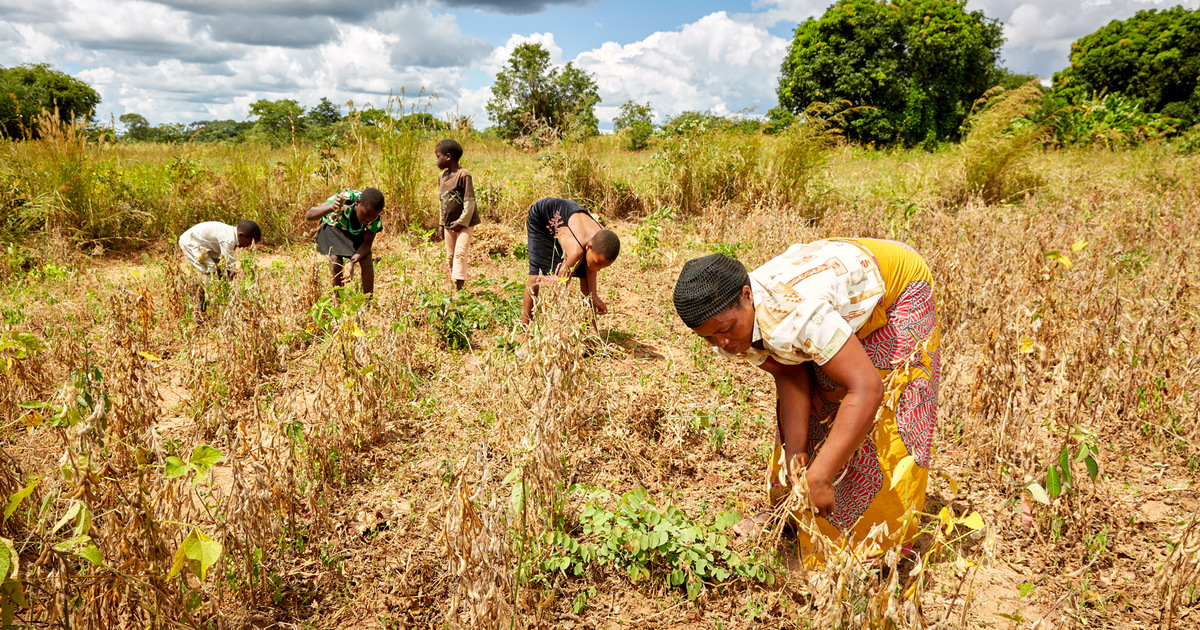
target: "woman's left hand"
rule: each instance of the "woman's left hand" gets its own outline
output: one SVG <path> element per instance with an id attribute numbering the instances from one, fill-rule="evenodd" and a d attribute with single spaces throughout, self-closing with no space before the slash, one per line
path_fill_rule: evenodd
<path id="1" fill-rule="evenodd" d="M 835 505 L 835 493 L 831 480 L 823 479 L 808 472 L 806 479 L 808 483 L 809 497 L 815 509 L 818 516 L 827 517 L 832 515 Z"/>

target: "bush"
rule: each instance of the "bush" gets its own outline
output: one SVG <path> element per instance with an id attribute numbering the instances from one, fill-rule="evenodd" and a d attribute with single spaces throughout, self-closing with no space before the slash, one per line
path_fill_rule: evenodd
<path id="1" fill-rule="evenodd" d="M 647 147 L 651 136 L 655 130 L 652 121 L 653 111 L 648 103 L 643 105 L 630 100 L 621 106 L 620 115 L 613 119 L 614 130 L 624 136 L 626 149 L 639 150 Z"/>
<path id="2" fill-rule="evenodd" d="M 958 203 L 976 195 L 988 203 L 994 203 L 1013 198 L 1037 188 L 1041 182 L 1026 163 L 1032 148 L 1040 143 L 1046 134 L 1043 126 L 1030 120 L 1042 98 L 1042 92 L 1035 84 L 1031 83 L 1009 92 L 997 87 L 977 102 L 977 111 L 968 119 L 966 136 L 959 148 L 963 167 L 963 179 L 952 185 L 951 197 Z"/>

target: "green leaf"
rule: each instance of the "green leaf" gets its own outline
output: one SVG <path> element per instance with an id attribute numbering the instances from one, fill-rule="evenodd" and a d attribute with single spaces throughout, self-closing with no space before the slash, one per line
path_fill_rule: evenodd
<path id="1" fill-rule="evenodd" d="M 190 468 L 183 460 L 175 456 L 168 456 L 165 461 L 164 470 L 164 479 L 171 479 L 184 476 L 189 472 Z"/>
<path id="2" fill-rule="evenodd" d="M 1050 500 L 1044 488 L 1035 481 L 1030 483 L 1025 487 L 1025 491 L 1029 493 L 1034 500 L 1045 505 L 1050 505 Z"/>
<path id="3" fill-rule="evenodd" d="M 1084 459 L 1084 463 L 1087 469 L 1089 476 L 1094 483 L 1098 476 L 1098 464 L 1094 457 L 1090 454 Z"/>
<path id="4" fill-rule="evenodd" d="M 738 523 L 743 519 L 742 515 L 737 511 L 729 511 L 718 515 L 715 520 L 714 527 L 722 532 L 729 527 Z"/>
<path id="5" fill-rule="evenodd" d="M 186 564 L 193 574 L 197 575 L 202 583 L 206 578 L 207 570 L 220 558 L 222 551 L 221 544 L 213 541 L 199 529 L 195 529 L 183 540 L 175 555 L 172 567 L 168 575 L 168 579 L 174 578 L 182 568 Z"/>
<path id="6" fill-rule="evenodd" d="M 511 513 L 519 515 L 524 511 L 525 500 L 524 481 L 513 484 L 510 496 L 509 505 Z"/>
<path id="7" fill-rule="evenodd" d="M 98 566 L 103 566 L 105 565 L 102 553 L 100 551 L 95 545 L 88 545 L 77 553 L 86 560 L 91 563 Z"/>
<path id="8" fill-rule="evenodd" d="M 2 539 L 6 542 L 0 546 L 0 581 L 7 580 L 12 564 L 12 560 L 15 555 L 11 550 L 11 543 L 6 539 Z"/>
<path id="9" fill-rule="evenodd" d="M 1062 486 L 1057 465 L 1051 465 L 1048 470 L 1046 491 L 1047 490 L 1051 498 L 1056 498 L 1060 495 Z"/>
<path id="10" fill-rule="evenodd" d="M 67 511 L 64 516 L 60 519 L 50 531 L 49 534 L 52 535 L 69 522 L 75 519 L 75 517 L 79 514 L 82 504 L 76 500 Z"/>
<path id="11" fill-rule="evenodd" d="M 695 578 L 689 582 L 686 589 L 688 599 L 692 600 L 696 599 L 702 590 L 703 584 L 699 578 Z"/>
<path id="12" fill-rule="evenodd" d="M 92 516 L 90 510 L 86 504 L 80 503 L 80 508 L 74 531 L 76 537 L 86 536 L 88 534 L 92 520 Z"/>
<path id="13" fill-rule="evenodd" d="M 41 475 L 32 478 L 23 489 L 16 492 L 11 495 L 8 505 L 5 510 L 3 516 L 3 521 L 7 521 L 9 517 L 13 514 L 21 502 L 31 494 L 40 481 Z"/>
<path id="14" fill-rule="evenodd" d="M 205 445 L 197 445 L 194 450 L 188 462 L 202 475 L 204 474 L 218 463 L 223 460 L 223 454 L 215 448 Z"/>
<path id="15" fill-rule="evenodd" d="M 19 573 L 19 556 L 11 540 L 6 538 L 0 538 L 0 556 L 4 565 L 0 568 L 0 578 L 3 582 L 4 589 L 17 604 L 22 606 L 27 607 L 20 589 L 21 583 L 14 579 Z"/>
<path id="16" fill-rule="evenodd" d="M 508 485 L 516 482 L 519 477 L 521 472 L 521 468 L 514 468 L 505 478 L 502 482 L 502 485 Z"/>
<path id="17" fill-rule="evenodd" d="M 584 612 L 587 608 L 588 596 L 587 592 L 581 592 L 576 595 L 572 604 L 572 608 L 575 614 L 578 615 Z"/>

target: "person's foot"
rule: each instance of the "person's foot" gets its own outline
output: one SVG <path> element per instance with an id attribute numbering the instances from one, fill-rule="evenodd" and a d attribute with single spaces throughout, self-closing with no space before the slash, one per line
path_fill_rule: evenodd
<path id="1" fill-rule="evenodd" d="M 519 361 L 523 361 L 528 357 L 529 349 L 529 345 L 528 338 L 523 334 L 519 334 L 516 339 L 517 348 L 515 352 L 516 358 Z"/>
<path id="2" fill-rule="evenodd" d="M 762 511 L 752 516 L 744 518 L 739 522 L 731 527 L 732 532 L 739 537 L 755 538 L 762 534 L 772 519 L 772 514 L 767 511 Z"/>

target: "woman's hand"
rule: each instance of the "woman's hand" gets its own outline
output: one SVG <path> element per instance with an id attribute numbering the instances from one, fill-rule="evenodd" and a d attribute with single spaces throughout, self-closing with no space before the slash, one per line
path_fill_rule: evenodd
<path id="1" fill-rule="evenodd" d="M 813 505 L 818 516 L 827 517 L 832 516 L 835 505 L 835 492 L 831 480 L 810 472 L 805 475 L 808 484 L 809 498 Z"/>
<path id="2" fill-rule="evenodd" d="M 596 296 L 592 296 L 593 306 L 597 315 L 604 315 L 608 313 L 608 308 L 606 304 L 600 298 Z"/>

